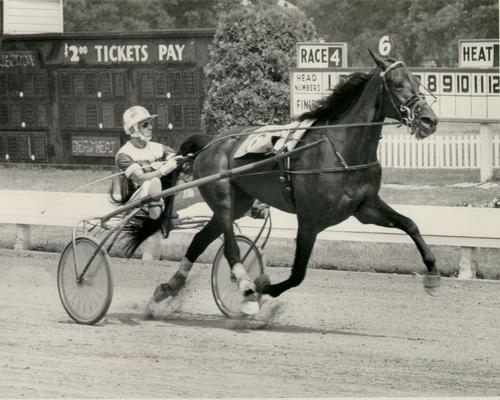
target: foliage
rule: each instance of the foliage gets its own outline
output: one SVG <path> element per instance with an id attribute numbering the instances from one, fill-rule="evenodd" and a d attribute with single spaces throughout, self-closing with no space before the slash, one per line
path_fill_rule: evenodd
<path id="1" fill-rule="evenodd" d="M 64 23 L 66 32 L 92 32 L 161 30 L 183 28 L 210 28 L 216 25 L 217 17 L 216 10 L 217 0 L 146 0 L 142 1 L 132 0 L 66 0 L 64 4 Z"/>
<path id="2" fill-rule="evenodd" d="M 393 55 L 406 61 L 408 65 L 417 66 L 434 63 L 438 66 L 455 66 L 458 60 L 458 39 L 499 38 L 499 26 L 498 0 L 305 0 L 288 0 L 313 19 L 317 30 L 328 41 L 348 42 L 350 66 L 372 66 L 367 48 L 377 49 L 379 39 L 384 35 L 389 35 L 393 42 Z M 64 0 L 65 32 L 135 31 L 189 28 L 215 28 L 219 15 L 234 10 L 265 10 L 269 5 L 267 0 Z"/>
<path id="3" fill-rule="evenodd" d="M 205 69 L 207 80 L 207 96 L 204 107 L 203 118 L 208 134 L 214 134 L 225 128 L 238 125 L 273 123 L 282 123 L 289 119 L 289 68 L 294 62 L 297 42 L 314 40 L 316 36 L 314 26 L 302 13 L 282 8 L 274 4 L 260 3 L 258 7 L 234 8 L 222 13 L 213 43 L 209 48 L 211 60 Z"/>
<path id="4" fill-rule="evenodd" d="M 216 28 L 218 16 L 217 8 L 219 1 L 217 0 L 175 0 L 175 6 L 169 9 L 169 13 L 175 17 L 175 28 Z"/>
<path id="5" fill-rule="evenodd" d="M 410 66 L 419 66 L 427 62 L 434 63 L 438 66 L 454 66 L 458 61 L 458 39 L 497 38 L 499 34 L 498 21 L 498 0 L 335 0 L 295 0 L 294 3 L 307 13 L 308 17 L 312 18 L 319 32 L 329 41 L 348 42 L 351 66 L 368 66 L 372 65 L 366 48 L 377 49 L 379 39 L 384 35 L 389 35 L 393 42 L 393 57 L 404 59 Z"/>

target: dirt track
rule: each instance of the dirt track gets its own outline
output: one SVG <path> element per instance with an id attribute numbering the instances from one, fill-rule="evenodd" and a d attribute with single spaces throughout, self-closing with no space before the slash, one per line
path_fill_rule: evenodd
<path id="1" fill-rule="evenodd" d="M 116 293 L 106 319 L 96 326 L 83 326 L 73 323 L 65 313 L 59 301 L 56 285 L 57 254 L 0 250 L 0 397 L 78 397 L 82 398 L 111 397 L 292 397 L 341 396 L 500 396 L 500 282 L 445 280 L 440 297 L 430 297 L 423 291 L 419 277 L 395 275 L 310 270 L 303 284 L 277 299 L 266 299 L 262 314 L 254 321 L 229 321 L 223 318 L 214 303 L 209 286 L 209 266 L 197 264 L 183 296 L 156 307 L 154 320 L 145 320 L 142 311 L 154 287 L 173 272 L 173 265 L 162 262 L 147 263 L 112 259 Z M 272 281 L 285 277 L 289 270 L 269 268 Z"/>

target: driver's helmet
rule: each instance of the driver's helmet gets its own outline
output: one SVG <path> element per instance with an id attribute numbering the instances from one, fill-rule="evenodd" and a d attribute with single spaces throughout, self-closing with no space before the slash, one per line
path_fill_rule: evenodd
<path id="1" fill-rule="evenodd" d="M 129 135 L 133 135 L 137 133 L 137 124 L 143 121 L 156 118 L 158 115 L 151 115 L 148 110 L 141 106 L 132 106 L 125 111 L 123 115 L 123 125 L 125 132 Z"/>

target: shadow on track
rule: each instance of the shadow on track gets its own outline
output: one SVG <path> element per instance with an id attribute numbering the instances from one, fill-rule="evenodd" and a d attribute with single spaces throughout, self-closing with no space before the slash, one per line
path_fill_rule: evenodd
<path id="1" fill-rule="evenodd" d="M 424 341 L 424 339 L 415 337 L 407 337 L 365 333 L 359 332 L 336 329 L 327 329 L 285 324 L 278 324 L 261 320 L 248 318 L 238 319 L 230 319 L 220 316 L 181 313 L 173 315 L 163 316 L 146 316 L 141 313 L 109 313 L 102 324 L 115 324 L 119 323 L 131 326 L 136 326 L 140 325 L 145 321 L 157 321 L 179 326 L 232 330 L 245 333 L 257 330 L 264 330 L 271 333 L 275 332 L 279 333 L 324 334 L 379 338 L 389 338 L 416 341 Z"/>

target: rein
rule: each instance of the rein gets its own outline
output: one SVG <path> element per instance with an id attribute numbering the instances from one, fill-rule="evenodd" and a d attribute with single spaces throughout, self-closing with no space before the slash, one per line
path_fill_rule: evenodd
<path id="1" fill-rule="evenodd" d="M 379 122 L 357 123 L 330 125 L 313 126 L 306 128 L 301 128 L 308 130 L 318 130 L 326 128 L 331 128 L 336 129 L 356 127 L 365 126 L 395 125 L 399 125 L 403 124 L 402 120 L 397 122 Z M 252 134 L 254 129 L 258 128 L 258 126 L 247 128 L 242 132 L 231 134 L 217 138 L 206 144 L 203 148 L 192 154 L 192 158 L 195 158 L 199 154 L 219 142 L 226 139 L 232 139 Z M 259 133 L 263 133 L 280 132 L 286 129 L 280 128 L 275 129 L 271 129 L 259 131 Z M 295 128 L 287 129 L 291 132 L 302 129 L 299 127 Z"/>
<path id="2" fill-rule="evenodd" d="M 357 123 L 331 125 L 313 126 L 306 129 L 311 130 L 329 128 L 337 129 L 354 127 L 367 126 L 390 125 L 404 125 L 409 128 L 412 135 L 415 131 L 416 126 L 415 119 L 415 112 L 418 105 L 422 100 L 422 97 L 416 94 L 409 99 L 404 103 L 400 103 L 398 107 L 394 98 L 394 94 L 390 90 L 386 79 L 386 75 L 393 70 L 397 68 L 405 67 L 405 63 L 401 61 L 396 61 L 388 66 L 386 69 L 379 73 L 382 80 L 381 88 L 385 89 L 388 94 L 391 103 L 398 115 L 398 122 L 379 122 Z M 243 132 L 228 135 L 215 139 L 193 154 L 193 159 L 197 155 L 220 141 L 230 138 L 235 138 L 250 135 L 255 127 L 245 129 Z M 420 82 L 418 82 L 419 86 L 424 88 L 436 101 L 437 97 L 425 86 Z M 272 129 L 260 131 L 260 133 L 268 133 L 272 132 L 283 131 L 283 128 Z M 301 127 L 289 129 L 290 132 L 300 129 Z"/>
<path id="3" fill-rule="evenodd" d="M 361 170 L 374 167 L 380 165 L 378 160 L 370 163 L 351 166 L 348 166 L 341 154 L 335 149 L 335 145 L 329 137 L 327 137 L 329 142 L 331 145 L 342 166 L 340 167 L 333 167 L 321 169 L 308 170 L 292 171 L 288 169 L 283 169 L 252 173 L 243 174 L 239 176 L 247 176 L 260 175 L 279 172 L 284 174 L 297 175 L 328 173 L 334 173 Z M 339 129 L 366 126 L 402 125 L 401 121 L 396 122 L 378 122 L 356 123 L 330 125 L 312 126 L 305 129 L 307 130 L 318 130 L 328 128 Z M 219 142 L 226 139 L 232 139 L 252 134 L 256 127 L 249 127 L 242 132 L 231 134 L 215 139 L 196 152 L 189 155 L 192 160 L 199 154 Z M 283 131 L 285 129 L 279 128 L 260 131 L 258 133 L 266 133 Z M 301 129 L 300 127 L 289 129 L 289 133 Z"/>
<path id="4" fill-rule="evenodd" d="M 394 69 L 405 67 L 404 62 L 398 61 L 393 63 L 380 73 L 382 81 L 380 88 L 386 91 L 392 105 L 396 111 L 398 116 L 398 122 L 372 122 L 314 126 L 305 129 L 308 130 L 314 130 L 330 128 L 336 129 L 356 127 L 394 125 L 404 125 L 409 127 L 411 133 L 413 134 L 416 128 L 416 121 L 415 111 L 422 99 L 418 94 L 414 95 L 404 103 L 400 103 L 399 108 L 396 103 L 394 95 L 387 84 L 386 75 Z M 360 170 L 374 167 L 380 165 L 378 160 L 370 163 L 348 166 L 341 154 L 336 149 L 333 140 L 327 135 L 328 140 L 331 145 L 334 152 L 342 166 L 321 169 L 297 171 L 293 171 L 289 169 L 282 169 L 257 173 L 250 173 L 245 175 L 257 175 L 267 173 L 274 173 L 278 172 L 289 175 L 314 174 L 333 172 L 342 172 Z M 244 136 L 252 134 L 255 128 L 247 128 L 242 132 L 235 134 L 230 134 L 216 139 L 206 145 L 192 156 L 194 157 L 200 153 L 222 140 Z M 268 133 L 272 132 L 283 131 L 283 128 L 278 128 L 259 131 L 259 133 Z M 289 134 L 294 131 L 301 129 L 301 127 L 289 129 Z M 419 83 L 423 87 L 435 97 L 427 88 Z M 289 167 L 289 157 L 287 163 Z"/>
<path id="5" fill-rule="evenodd" d="M 73 189 L 69 192 L 67 193 L 73 193 L 100 182 L 103 181 L 120 176 L 125 174 L 125 171 L 121 171 L 98 179 L 94 181 L 80 186 Z M 60 201 L 64 197 L 62 196 L 58 198 L 57 198 L 44 209 L 39 212 L 44 215 L 46 211 L 51 208 Z M 165 164 L 168 160 L 164 161 L 157 161 L 158 165 L 160 165 Z M 151 165 L 146 165 L 139 167 L 142 169 L 149 167 Z M 185 160 L 181 160 L 181 162 L 185 162 Z"/>

